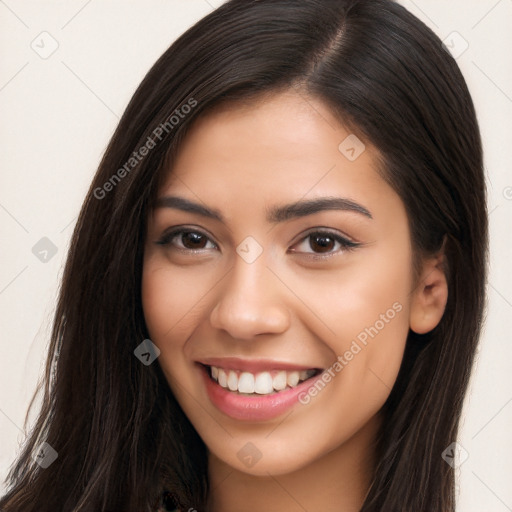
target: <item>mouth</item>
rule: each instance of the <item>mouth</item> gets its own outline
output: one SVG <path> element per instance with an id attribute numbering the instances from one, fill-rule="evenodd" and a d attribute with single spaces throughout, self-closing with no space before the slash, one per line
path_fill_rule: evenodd
<path id="1" fill-rule="evenodd" d="M 224 389 L 236 394 L 249 397 L 255 397 L 265 395 L 272 395 L 295 388 L 300 384 L 320 374 L 324 370 L 316 368 L 297 370 L 270 370 L 255 372 L 251 372 L 238 369 L 223 368 L 218 366 L 213 366 L 203 365 L 211 379 Z"/>
<path id="2" fill-rule="evenodd" d="M 281 416 L 299 402 L 299 398 L 320 380 L 325 369 L 266 361 L 250 361 L 233 358 L 225 359 L 216 358 L 207 361 L 197 362 L 207 395 L 212 405 L 222 413 L 236 420 L 255 422 L 269 421 Z"/>

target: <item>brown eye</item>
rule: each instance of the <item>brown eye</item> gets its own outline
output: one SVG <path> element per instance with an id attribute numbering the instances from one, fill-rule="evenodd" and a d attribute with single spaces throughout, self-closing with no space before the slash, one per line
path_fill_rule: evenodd
<path id="1" fill-rule="evenodd" d="M 297 245 L 300 249 L 292 249 L 292 252 L 299 253 L 303 253 L 309 256 L 314 256 L 327 257 L 350 251 L 359 246 L 361 244 L 349 240 L 337 233 L 332 233 L 328 231 L 316 231 L 308 233 Z"/>
<path id="2" fill-rule="evenodd" d="M 189 249 L 202 249 L 207 241 L 207 238 L 203 235 L 199 233 L 195 232 L 183 232 L 181 235 L 181 239 L 183 246 Z"/>
<path id="3" fill-rule="evenodd" d="M 162 238 L 156 242 L 158 245 L 169 246 L 175 249 L 192 252 L 196 250 L 200 251 L 209 249 L 208 244 L 211 244 L 216 249 L 217 247 L 206 234 L 196 230 L 180 228 L 169 231 L 163 234 Z"/>
<path id="4" fill-rule="evenodd" d="M 311 235 L 308 237 L 310 241 L 310 247 L 316 252 L 330 252 L 333 248 L 336 242 L 333 236 L 329 235 L 319 234 L 317 235 Z"/>

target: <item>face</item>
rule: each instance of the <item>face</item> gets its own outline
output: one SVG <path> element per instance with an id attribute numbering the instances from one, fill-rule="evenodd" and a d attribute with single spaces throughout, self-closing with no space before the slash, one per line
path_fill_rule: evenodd
<path id="1" fill-rule="evenodd" d="M 198 120 L 183 142 L 175 163 L 159 192 L 157 205 L 149 217 L 143 272 L 142 295 L 145 318 L 151 338 L 161 351 L 158 361 L 177 400 L 213 456 L 239 471 L 256 475 L 289 473 L 348 445 L 364 431 L 375 432 L 379 410 L 392 390 L 400 365 L 410 324 L 412 277 L 412 255 L 407 216 L 401 199 L 377 172 L 377 151 L 369 145 L 365 146 L 340 124 L 320 100 L 287 92 L 248 106 L 219 110 Z"/>

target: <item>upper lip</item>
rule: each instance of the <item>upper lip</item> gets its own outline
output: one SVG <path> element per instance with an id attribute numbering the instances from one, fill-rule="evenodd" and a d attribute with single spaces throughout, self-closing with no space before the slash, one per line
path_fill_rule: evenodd
<path id="1" fill-rule="evenodd" d="M 290 371 L 297 370 L 321 369 L 311 365 L 298 364 L 289 362 L 266 359 L 245 359 L 234 357 L 228 357 L 224 358 L 220 357 L 211 357 L 196 361 L 199 363 L 208 366 L 213 366 L 226 369 L 247 371 L 251 373 L 274 370 L 286 370 Z"/>

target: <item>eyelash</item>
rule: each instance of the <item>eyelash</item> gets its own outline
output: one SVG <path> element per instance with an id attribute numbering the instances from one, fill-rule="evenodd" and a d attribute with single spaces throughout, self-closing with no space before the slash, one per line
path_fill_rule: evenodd
<path id="1" fill-rule="evenodd" d="M 316 230 L 308 232 L 296 245 L 315 235 L 322 235 L 330 238 L 339 243 L 342 249 L 326 253 L 305 253 L 297 251 L 290 251 L 292 252 L 302 254 L 311 259 L 320 260 L 324 260 L 342 252 L 348 252 L 352 251 L 361 245 L 333 232 L 316 228 Z M 198 234 L 205 237 L 217 247 L 218 247 L 210 238 L 208 235 L 200 230 L 181 227 L 164 233 L 160 239 L 154 243 L 163 246 L 171 245 L 172 240 L 178 236 L 187 233 L 191 233 Z M 189 249 L 182 247 L 174 247 L 172 248 L 188 254 L 197 254 L 203 252 L 208 249 Z"/>

